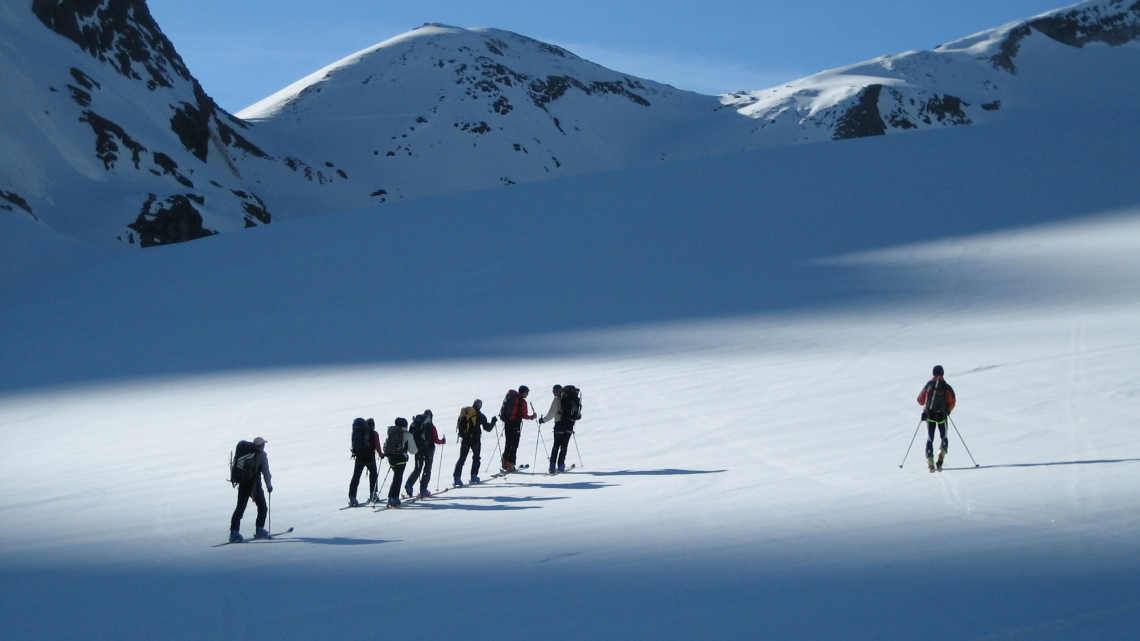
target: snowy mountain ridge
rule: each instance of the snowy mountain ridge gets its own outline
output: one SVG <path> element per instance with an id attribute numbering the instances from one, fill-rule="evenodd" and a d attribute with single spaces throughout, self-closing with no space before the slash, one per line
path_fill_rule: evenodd
<path id="1" fill-rule="evenodd" d="M 421 197 L 511 185 L 674 160 L 808 142 L 845 139 L 987 123 L 1017 117 L 1051 100 L 1086 101 L 1087 95 L 1139 85 L 1131 54 L 1140 35 L 1140 2 L 1095 0 L 1009 24 L 927 51 L 907 52 L 817 74 L 780 87 L 715 96 L 696 94 L 601 67 L 558 47 L 503 30 L 427 24 L 338 61 L 232 116 L 210 99 L 153 20 L 143 0 L 106 0 L 78 5 L 60 0 L 34 0 L 25 11 L 10 5 L 0 8 L 0 28 L 7 46 L 0 50 L 0 71 L 14 89 L 0 108 L 0 207 L 96 245 L 149 246 L 182 241 L 270 222 Z"/>

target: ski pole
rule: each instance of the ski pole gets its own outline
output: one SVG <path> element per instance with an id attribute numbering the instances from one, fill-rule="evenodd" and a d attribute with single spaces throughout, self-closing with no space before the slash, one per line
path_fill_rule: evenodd
<path id="1" fill-rule="evenodd" d="M 500 438 L 498 428 L 496 423 L 495 429 L 496 437 L 496 447 L 492 454 L 492 456 L 488 458 L 485 467 L 488 467 L 493 459 L 500 451 Z M 487 473 L 485 469 L 484 474 Z"/>
<path id="2" fill-rule="evenodd" d="M 582 461 L 576 440 L 576 433 L 572 432 L 572 436 L 578 456 L 579 460 L 579 466 L 584 469 L 584 465 Z"/>
<path id="3" fill-rule="evenodd" d="M 377 492 L 383 491 L 384 484 L 385 484 L 389 474 L 391 471 L 391 463 L 386 471 L 383 479 L 377 489 Z"/>
<path id="4" fill-rule="evenodd" d="M 436 471 L 437 481 L 436 491 L 438 492 L 440 483 L 441 472 L 443 468 L 443 454 L 445 443 L 440 446 L 440 461 Z"/>
<path id="5" fill-rule="evenodd" d="M 539 437 L 541 442 L 543 446 L 544 451 L 549 459 L 550 451 L 546 448 L 544 438 L 541 432 L 541 427 L 539 427 Z M 537 415 L 531 402 L 530 404 L 532 415 Z"/>
<path id="6" fill-rule="evenodd" d="M 267 531 L 272 533 L 271 522 L 271 499 L 272 493 L 268 491 L 268 495 L 267 516 L 268 521 L 267 523 L 268 527 Z"/>
<path id="7" fill-rule="evenodd" d="M 948 414 L 947 417 L 954 429 L 971 459 L 975 466 L 975 468 L 979 467 L 979 466 L 974 459 L 967 446 L 958 429 Z"/>
<path id="8" fill-rule="evenodd" d="M 920 419 L 915 431 L 909 446 L 904 457 L 902 464 L 899 465 L 900 469 L 903 468 L 903 465 L 912 447 L 918 431 L 923 421 L 924 420 Z"/>

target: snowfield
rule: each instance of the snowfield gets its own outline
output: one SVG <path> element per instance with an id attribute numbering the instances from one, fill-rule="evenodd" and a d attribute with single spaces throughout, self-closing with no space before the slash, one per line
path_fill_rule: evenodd
<path id="1" fill-rule="evenodd" d="M 1140 456 L 1132 425 L 1138 393 L 1140 194 L 1134 182 L 1140 127 L 1116 124 L 1064 131 L 1029 122 L 762 151 L 422 200 L 385 209 L 345 212 L 143 252 L 98 254 L 78 266 L 10 287 L 2 300 L 0 435 L 0 566 L 6 636 L 13 638 L 320 638 L 354 634 L 679 638 L 725 635 L 767 638 L 1126 638 L 1140 619 L 1136 506 Z M 585 415 L 567 461 L 584 466 L 558 478 L 521 474 L 394 511 L 345 510 L 351 419 L 373 415 L 381 426 L 431 407 L 449 440 L 436 467 L 446 475 L 457 457 L 451 416 L 478 396 L 494 409 L 507 389 L 527 383 L 536 407 L 545 410 L 555 381 L 583 387 Z M 279 541 L 220 547 L 235 493 L 225 481 L 227 455 L 237 440 L 265 436 L 274 477 L 273 530 L 297 529 Z M 920 412 L 915 399 L 933 364 L 943 364 L 961 400 L 953 418 L 977 464 L 953 431 L 946 472 L 928 475 L 921 460 L 922 434 L 899 469 Z M 544 443 L 528 423 L 519 458 L 542 465 Z M 496 447 L 493 433 L 484 438 L 485 461 Z"/>

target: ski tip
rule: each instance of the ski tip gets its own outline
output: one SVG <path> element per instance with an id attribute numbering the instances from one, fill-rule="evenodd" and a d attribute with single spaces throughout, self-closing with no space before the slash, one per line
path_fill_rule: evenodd
<path id="1" fill-rule="evenodd" d="M 975 464 L 975 468 L 981 467 L 980 466 L 979 464 Z"/>

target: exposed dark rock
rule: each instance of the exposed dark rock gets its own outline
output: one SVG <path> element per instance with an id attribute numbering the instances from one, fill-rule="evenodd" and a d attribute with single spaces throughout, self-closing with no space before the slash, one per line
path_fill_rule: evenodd
<path id="1" fill-rule="evenodd" d="M 167 155 L 161 152 L 154 152 L 153 157 L 154 163 L 163 169 L 162 175 L 173 175 L 178 182 L 184 186 L 193 189 L 194 186 L 192 182 L 177 171 L 178 166 L 176 162 Z"/>
<path id="2" fill-rule="evenodd" d="M 875 84 L 866 87 L 859 92 L 854 105 L 850 107 L 846 113 L 838 119 L 833 138 L 837 140 L 883 135 L 886 133 L 886 126 L 879 112 L 878 101 L 883 85 Z"/>
<path id="3" fill-rule="evenodd" d="M 373 192 L 369 195 L 374 197 L 377 196 L 381 196 L 386 195 L 389 193 L 387 191 L 383 189 L 379 189 L 379 190 Z"/>
<path id="4" fill-rule="evenodd" d="M 257 220 L 263 224 L 269 224 L 271 221 L 271 216 L 262 200 L 254 194 L 238 190 L 230 190 L 236 195 L 243 200 L 242 206 L 246 214 L 246 227 L 254 226 L 251 219 L 252 218 Z"/>
<path id="5" fill-rule="evenodd" d="M 510 103 L 506 96 L 501 96 L 491 105 L 494 111 L 502 115 L 507 115 L 514 107 Z"/>
<path id="6" fill-rule="evenodd" d="M 12 206 L 18 207 L 23 210 L 37 220 L 40 220 L 35 215 L 31 207 L 26 200 L 15 193 L 2 190 L 0 190 L 0 198 L 12 204 L 6 205 L 0 203 L 0 208 L 9 211 L 13 211 Z"/>
<path id="7" fill-rule="evenodd" d="M 985 103 L 980 105 L 983 110 L 990 111 L 998 111 L 1001 107 L 1001 100 L 996 100 L 990 103 Z"/>
<path id="8" fill-rule="evenodd" d="M 1020 41 L 1031 34 L 1031 28 L 1027 25 L 1022 25 L 1010 31 L 1006 38 L 1000 46 L 999 53 L 994 55 L 990 59 L 991 64 L 996 68 L 1003 69 L 1012 74 L 1016 74 L 1016 67 L 1013 62 L 1019 51 L 1020 47 Z"/>
<path id="9" fill-rule="evenodd" d="M 79 121 L 90 124 L 96 136 L 96 156 L 103 161 L 107 170 L 113 169 L 118 156 L 119 147 L 115 142 L 115 138 L 132 153 L 132 159 L 135 169 L 139 169 L 140 154 L 146 151 L 145 147 L 135 141 L 118 125 L 88 110 L 83 112 Z"/>
<path id="10" fill-rule="evenodd" d="M 186 195 L 173 195 L 160 202 L 155 194 L 150 194 L 135 222 L 127 226 L 139 235 L 139 243 L 144 248 L 188 241 L 216 234 L 216 232 L 204 228 L 201 215 Z"/>
<path id="11" fill-rule="evenodd" d="M 171 129 L 179 138 L 184 147 L 203 162 L 207 161 L 210 136 L 209 124 L 214 112 L 213 102 L 206 96 L 207 104 L 203 105 L 203 101 L 199 99 L 197 104 L 193 105 L 185 102 L 180 103 L 171 119 Z M 196 95 L 201 91 L 195 83 Z M 202 93 L 200 97 L 206 97 Z"/>
<path id="12" fill-rule="evenodd" d="M 1047 36 L 1061 43 L 1078 48 L 1095 41 L 1113 46 L 1119 46 L 1140 38 L 1140 0 L 1121 12 L 1109 15 L 1103 15 L 1095 8 L 1071 11 L 1063 14 L 1036 19 L 1029 23 L 1033 28 Z M 1122 0 L 1112 3 L 1118 7 L 1126 3 Z"/>
<path id="13" fill-rule="evenodd" d="M 215 119 L 216 124 L 220 138 L 225 146 L 234 147 L 251 155 L 265 159 L 272 159 L 265 152 L 247 139 L 239 134 L 233 129 L 219 120 Z"/>
<path id="14" fill-rule="evenodd" d="M 69 69 L 71 74 L 78 84 L 88 90 L 101 89 L 101 84 L 95 81 L 82 71 L 77 68 L 73 67 Z"/>
<path id="15" fill-rule="evenodd" d="M 1058 42 L 1078 48 L 1094 42 L 1117 46 L 1140 39 L 1140 0 L 1127 5 L 1128 0 L 1115 0 L 1104 6 L 1110 8 L 1111 13 L 1103 13 L 1100 7 L 1076 8 L 1066 12 L 1032 20 L 1010 31 L 1000 47 L 1000 52 L 990 58 L 991 63 L 996 67 L 1016 74 L 1016 67 L 1013 62 L 1019 51 L 1021 41 L 1035 30 Z"/>
<path id="16" fill-rule="evenodd" d="M 47 27 L 78 44 L 82 49 L 97 59 L 108 64 L 128 78 L 142 80 L 145 73 L 147 86 L 153 90 L 157 86 L 172 87 L 172 75 L 191 80 L 189 72 L 172 45 L 154 21 L 144 0 L 33 0 L 31 10 Z"/>
<path id="17" fill-rule="evenodd" d="M 79 106 L 84 107 L 90 106 L 91 100 L 91 94 L 68 83 L 67 87 L 69 90 L 72 98 Z"/>
<path id="18" fill-rule="evenodd" d="M 337 169 L 336 172 L 341 178 L 346 179 L 348 178 L 346 173 L 341 169 Z"/>
<path id="19" fill-rule="evenodd" d="M 965 125 L 972 124 L 971 120 L 961 108 L 970 105 L 956 97 L 948 95 L 942 96 L 935 94 L 919 109 L 919 114 L 926 124 L 932 124 L 931 115 L 940 123 L 946 121 L 953 125 Z"/>
<path id="20" fill-rule="evenodd" d="M 566 76 L 548 76 L 546 80 L 536 79 L 530 83 L 528 92 L 535 105 L 545 110 L 548 104 L 564 96 L 569 89 L 574 88 L 584 92 L 588 95 L 599 94 L 613 94 L 625 97 L 636 104 L 649 107 L 651 103 L 643 97 L 630 91 L 629 87 L 640 88 L 639 84 L 629 80 L 608 82 L 602 81 L 596 81 L 588 85 L 574 78 Z"/>

